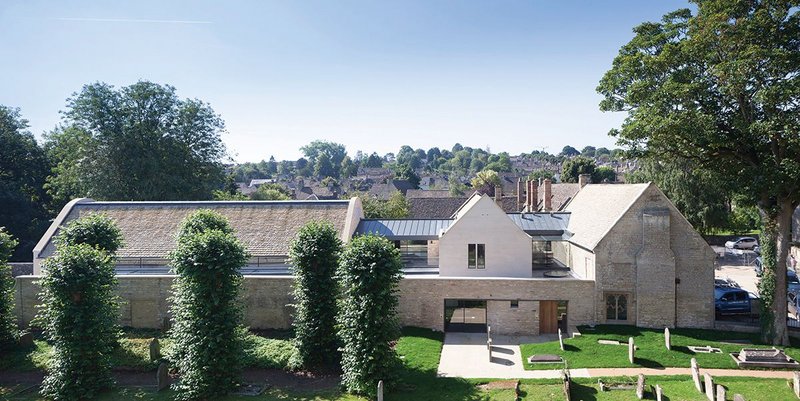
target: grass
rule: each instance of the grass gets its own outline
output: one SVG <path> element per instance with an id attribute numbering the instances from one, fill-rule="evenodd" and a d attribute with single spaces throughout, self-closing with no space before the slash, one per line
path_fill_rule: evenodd
<path id="1" fill-rule="evenodd" d="M 672 350 L 667 350 L 665 346 L 663 330 L 644 329 L 631 326 L 599 325 L 592 331 L 585 327 L 580 327 L 581 336 L 564 340 L 565 351 L 560 350 L 558 341 L 521 345 L 521 352 L 525 369 L 532 370 L 561 368 L 563 364 L 529 364 L 526 359 L 535 354 L 554 354 L 562 356 L 569 368 L 604 368 L 637 367 L 655 368 L 668 367 L 689 367 L 691 358 L 696 358 L 701 368 L 738 368 L 729 353 L 739 351 L 744 347 L 772 347 L 760 343 L 759 335 L 754 333 L 739 333 L 694 329 L 671 329 L 671 338 Z M 631 365 L 628 360 L 628 347 L 624 345 L 603 345 L 597 343 L 599 339 L 617 340 L 627 343 L 629 337 L 633 337 L 637 350 L 635 356 L 635 364 Z M 701 353 L 695 354 L 687 348 L 691 346 L 710 346 L 722 349 L 722 353 L 707 354 Z M 795 347 L 786 347 L 785 352 L 793 358 L 800 359 L 800 349 Z M 722 342 L 731 340 L 749 340 L 756 345 L 727 344 Z"/>
<path id="2" fill-rule="evenodd" d="M 771 401 L 782 401 L 796 398 L 787 384 L 787 380 L 739 377 L 716 377 L 714 383 L 723 385 L 726 389 L 726 399 L 731 400 L 734 394 L 741 394 L 748 400 Z M 689 376 L 653 376 L 646 378 L 646 390 L 645 399 L 655 399 L 654 388 L 655 384 L 659 384 L 662 388 L 666 400 L 697 401 L 707 401 L 706 395 L 698 392 Z M 638 400 L 634 390 L 619 390 L 600 392 L 597 383 L 598 378 L 574 378 L 572 385 L 572 399 L 588 401 L 631 401 Z M 603 378 L 618 381 L 625 379 L 630 382 L 636 383 L 636 378 L 617 378 Z"/>

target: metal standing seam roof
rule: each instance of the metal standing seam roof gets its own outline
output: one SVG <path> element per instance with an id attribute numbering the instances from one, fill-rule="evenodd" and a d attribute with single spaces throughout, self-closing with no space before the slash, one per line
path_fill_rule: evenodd
<path id="1" fill-rule="evenodd" d="M 438 239 L 440 232 L 449 227 L 453 220 L 448 219 L 365 219 L 359 222 L 356 233 L 361 235 L 372 234 L 380 235 L 390 239 L 422 240 L 431 239 Z"/>
<path id="2" fill-rule="evenodd" d="M 362 219 L 356 230 L 357 235 L 374 234 L 383 236 L 389 239 L 400 240 L 417 240 L 438 239 L 440 233 L 452 224 L 453 219 Z M 532 236 L 539 236 L 546 240 L 559 240 L 566 234 L 570 213 L 511 213 L 506 215 L 521 229 Z"/>

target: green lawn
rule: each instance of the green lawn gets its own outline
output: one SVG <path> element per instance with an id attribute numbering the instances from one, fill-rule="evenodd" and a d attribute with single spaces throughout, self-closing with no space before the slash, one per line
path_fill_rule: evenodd
<path id="1" fill-rule="evenodd" d="M 738 333 L 719 331 L 692 329 L 675 329 L 671 331 L 672 350 L 668 351 L 665 346 L 663 331 L 638 328 L 632 326 L 600 325 L 590 331 L 587 327 L 580 327 L 581 336 L 564 340 L 565 351 L 560 350 L 558 341 L 534 344 L 522 344 L 521 349 L 525 368 L 531 370 L 560 368 L 563 364 L 527 364 L 528 357 L 535 354 L 556 354 L 562 356 L 570 369 L 577 368 L 589 368 L 646 367 L 650 368 L 671 367 L 690 367 L 690 358 L 695 357 L 701 368 L 738 368 L 728 353 L 740 351 L 744 347 L 771 347 L 764 345 L 725 344 L 720 341 L 739 340 L 749 340 L 756 344 L 760 343 L 758 334 Z M 628 345 L 600 345 L 597 341 L 601 339 L 618 340 L 626 343 L 632 336 L 637 347 L 635 365 L 631 365 L 628 360 Z M 722 353 L 708 354 L 695 354 L 687 348 L 691 346 L 710 346 L 722 349 Z M 785 348 L 786 353 L 796 359 L 800 359 L 800 349 L 795 346 Z"/>
<path id="2" fill-rule="evenodd" d="M 714 383 L 723 385 L 726 389 L 726 400 L 732 400 L 734 394 L 742 394 L 747 400 L 770 401 L 781 401 L 795 399 L 794 395 L 784 379 L 768 379 L 737 377 L 716 377 Z M 689 376 L 655 376 L 646 378 L 647 391 L 653 391 L 655 385 L 659 384 L 662 388 L 665 399 L 675 401 L 707 401 L 706 396 L 697 391 Z M 602 401 L 631 401 L 638 400 L 633 390 L 620 390 L 600 392 L 597 383 L 598 378 L 575 378 L 572 385 L 572 399 L 587 401 L 593 400 Z M 636 378 L 604 378 L 604 380 L 636 382 Z M 645 399 L 655 399 L 654 391 L 645 395 Z"/>

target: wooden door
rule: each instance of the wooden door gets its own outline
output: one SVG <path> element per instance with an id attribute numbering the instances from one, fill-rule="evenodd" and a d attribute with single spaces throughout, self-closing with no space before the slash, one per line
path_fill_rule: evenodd
<path id="1" fill-rule="evenodd" d="M 558 301 L 540 301 L 539 316 L 540 316 L 539 327 L 540 334 L 552 334 L 557 333 L 558 327 Z"/>

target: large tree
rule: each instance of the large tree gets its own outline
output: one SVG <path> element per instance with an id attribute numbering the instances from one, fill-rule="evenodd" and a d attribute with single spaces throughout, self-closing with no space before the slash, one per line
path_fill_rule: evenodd
<path id="1" fill-rule="evenodd" d="M 220 135 L 224 132 L 224 122 L 208 104 L 196 99 L 179 99 L 174 87 L 141 81 L 119 89 L 104 83 L 89 84 L 69 99 L 64 113 L 64 125 L 47 136 L 47 147 L 54 160 L 55 167 L 48 183 L 50 193 L 63 200 L 78 196 L 87 196 L 107 200 L 183 200 L 210 199 L 213 191 L 221 186 L 224 180 L 222 161 L 225 156 L 225 148 Z"/>
<path id="2" fill-rule="evenodd" d="M 759 207 L 764 217 L 762 241 L 766 274 L 761 294 L 765 307 L 762 312 L 766 317 L 763 336 L 776 344 L 787 344 L 786 259 L 789 248 L 791 216 L 800 201 L 800 14 L 798 1 L 695 0 L 696 15 L 686 8 L 667 14 L 660 23 L 645 22 L 634 29 L 635 37 L 622 47 L 611 68 L 601 80 L 598 90 L 604 97 L 600 106 L 603 111 L 621 111 L 629 113 L 621 128 L 612 132 L 622 144 L 650 154 L 668 158 L 679 157 L 689 159 L 738 183 L 740 192 Z M 771 294 L 770 283 L 774 278 L 775 292 Z"/>
<path id="3" fill-rule="evenodd" d="M 19 110 L 0 105 L 0 226 L 5 226 L 7 230 L 19 240 L 20 245 L 11 257 L 12 260 L 30 260 L 32 249 L 47 227 L 49 217 L 43 205 L 49 201 L 43 188 L 49 168 L 45 153 L 39 146 L 31 133 L 27 130 L 28 122 L 20 116 Z"/>

